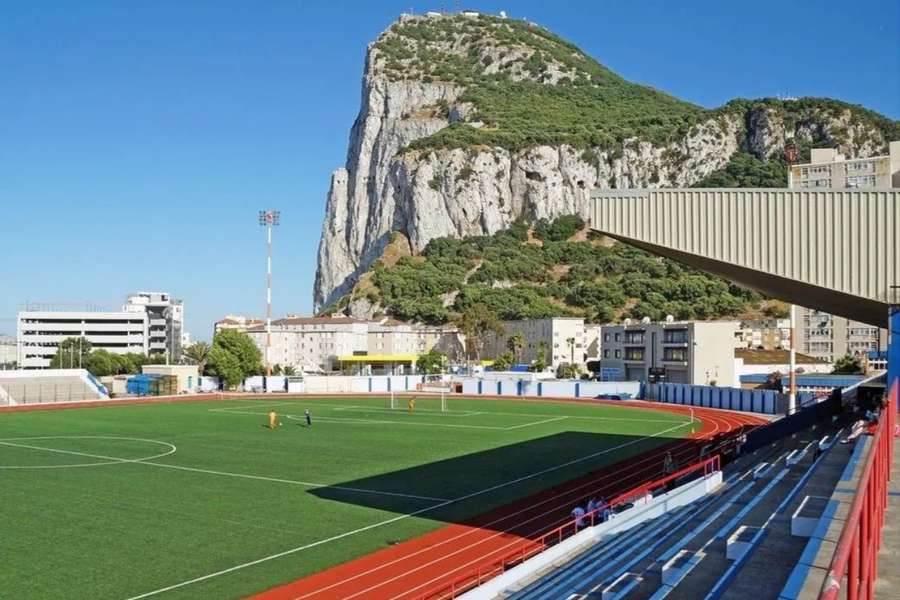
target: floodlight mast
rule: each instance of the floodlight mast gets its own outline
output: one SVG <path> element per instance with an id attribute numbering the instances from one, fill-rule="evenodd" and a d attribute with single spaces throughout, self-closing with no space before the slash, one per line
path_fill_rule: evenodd
<path id="1" fill-rule="evenodd" d="M 272 228 L 280 224 L 280 211 L 272 210 L 259 211 L 259 225 L 266 227 L 267 237 L 267 276 L 266 281 L 267 285 L 266 332 L 266 340 L 264 358 L 266 373 L 267 377 L 271 376 L 271 363 L 270 359 L 271 337 L 271 313 L 272 263 Z"/>

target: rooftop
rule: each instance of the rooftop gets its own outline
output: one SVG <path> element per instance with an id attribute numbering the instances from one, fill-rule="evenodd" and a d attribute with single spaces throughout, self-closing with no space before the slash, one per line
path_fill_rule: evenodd
<path id="1" fill-rule="evenodd" d="M 788 350 L 783 350 L 735 349 L 735 358 L 743 358 L 744 364 L 753 365 L 759 365 L 788 364 L 790 361 L 790 354 Z M 800 353 L 796 353 L 796 362 L 799 364 L 827 364 L 828 361 Z"/>

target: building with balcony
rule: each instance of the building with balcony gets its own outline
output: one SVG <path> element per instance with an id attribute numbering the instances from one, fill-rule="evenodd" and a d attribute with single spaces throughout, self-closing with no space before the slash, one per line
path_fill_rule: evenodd
<path id="1" fill-rule="evenodd" d="M 788 187 L 794 189 L 843 188 L 885 188 L 900 187 L 900 141 L 890 142 L 888 155 L 865 158 L 848 159 L 829 148 L 811 150 L 811 163 L 795 165 L 789 171 Z M 796 306 L 797 351 L 831 362 L 848 354 L 864 358 L 871 351 L 885 350 L 888 342 L 886 330 L 804 307 Z"/>
<path id="2" fill-rule="evenodd" d="M 551 317 L 553 318 L 512 321 L 503 322 L 503 332 L 498 335 L 490 335 L 486 337 L 483 358 L 494 358 L 508 351 L 508 339 L 518 333 L 522 335 L 524 343 L 518 358 L 519 363 L 530 364 L 536 361 L 542 351 L 548 364 L 555 369 L 565 362 L 580 365 L 585 364 L 586 342 L 584 319 L 579 317 Z"/>
<path id="3" fill-rule="evenodd" d="M 270 359 L 272 365 L 291 366 L 303 372 L 327 372 L 352 367 L 354 371 L 370 374 L 404 365 L 406 370 L 413 366 L 418 357 L 435 347 L 453 359 L 462 357 L 462 346 L 455 328 L 435 327 L 392 320 L 373 322 L 347 317 L 304 317 L 290 316 L 272 321 Z M 264 355 L 267 335 L 265 324 L 245 329 Z"/>
<path id="4" fill-rule="evenodd" d="M 628 320 L 620 325 L 606 325 L 601 328 L 600 378 L 609 381 L 653 381 L 729 387 L 735 385 L 734 353 L 735 335 L 739 324 L 733 321 L 699 322 L 670 320 L 663 322 L 650 322 L 646 319 L 640 323 Z"/>
<path id="5" fill-rule="evenodd" d="M 16 368 L 16 364 L 18 359 L 17 345 L 15 337 L 0 334 L 0 369 L 11 369 Z"/>
<path id="6" fill-rule="evenodd" d="M 766 350 L 789 349 L 790 343 L 790 319 L 766 318 L 768 319 L 747 320 L 741 321 L 736 334 L 735 347 L 743 349 L 757 349 Z"/>
<path id="7" fill-rule="evenodd" d="M 128 312 L 143 313 L 147 314 L 148 324 L 147 336 L 149 353 L 166 354 L 173 363 L 180 360 L 182 352 L 182 342 L 184 331 L 184 308 L 183 301 L 174 298 L 167 292 L 138 292 L 128 296 L 123 310 Z"/>
<path id="8" fill-rule="evenodd" d="M 883 188 L 900 187 L 900 141 L 894 141 L 889 144 L 889 151 L 887 155 L 864 158 L 846 158 L 832 148 L 812 148 L 810 163 L 793 165 L 788 174 L 788 187 L 794 189 L 865 188 Z"/>
<path id="9" fill-rule="evenodd" d="M 70 337 L 82 337 L 88 340 L 94 349 L 103 349 L 115 354 L 134 353 L 147 354 L 150 350 L 148 334 L 149 320 L 146 312 L 124 311 L 115 312 L 103 311 L 64 311 L 26 310 L 18 313 L 17 327 L 18 365 L 20 369 L 36 369 L 49 368 L 51 360 L 56 354 L 61 341 Z"/>

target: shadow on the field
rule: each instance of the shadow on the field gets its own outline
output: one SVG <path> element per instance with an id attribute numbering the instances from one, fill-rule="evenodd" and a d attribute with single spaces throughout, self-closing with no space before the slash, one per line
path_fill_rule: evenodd
<path id="1" fill-rule="evenodd" d="M 600 482 L 583 486 L 584 499 L 630 488 L 661 475 L 663 467 L 662 453 L 639 464 L 626 460 L 674 441 L 673 438 L 579 432 L 561 432 L 552 435 L 378 475 L 349 481 L 308 491 L 318 497 L 403 514 L 415 514 L 425 518 L 450 522 L 462 522 L 541 491 L 551 495 L 561 492 L 551 488 L 598 471 L 614 463 L 626 461 Z M 681 461 L 696 460 L 703 444 L 698 443 L 696 447 L 678 456 Z M 566 510 L 571 510 L 579 500 L 575 498 Z"/>

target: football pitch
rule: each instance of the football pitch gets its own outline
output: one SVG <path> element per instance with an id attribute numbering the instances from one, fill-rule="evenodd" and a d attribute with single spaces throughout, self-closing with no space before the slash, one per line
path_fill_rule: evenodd
<path id="1" fill-rule="evenodd" d="M 452 523 L 464 520 L 689 434 L 693 424 L 682 414 L 603 404 L 449 398 L 443 412 L 440 398 L 421 396 L 411 415 L 402 396 L 393 410 L 389 398 L 359 397 L 240 399 L 0 413 L 0 560 L 0 596 L 7 598 L 131 599 L 144 598 L 239 598 L 296 579 Z M 282 426 L 270 431 L 266 418 L 269 409 L 278 411 Z M 312 427 L 305 426 L 305 409 L 312 413 Z"/>

